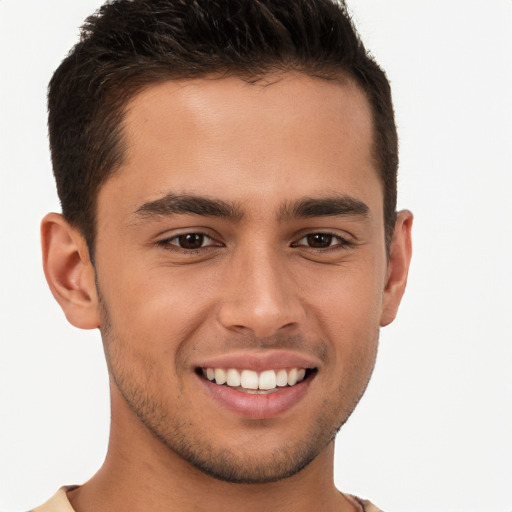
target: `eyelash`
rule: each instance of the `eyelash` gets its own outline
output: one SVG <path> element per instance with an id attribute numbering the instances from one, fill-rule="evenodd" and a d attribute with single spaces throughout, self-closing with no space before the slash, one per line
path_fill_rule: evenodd
<path id="1" fill-rule="evenodd" d="M 209 235 L 203 232 L 197 231 L 192 231 L 178 234 L 173 236 L 156 242 L 156 245 L 168 250 L 178 251 L 189 255 L 198 254 L 214 247 L 220 247 L 223 245 Z M 319 231 L 317 232 L 311 232 L 307 233 L 291 244 L 291 247 L 299 248 L 300 247 L 319 253 L 323 253 L 340 250 L 345 250 L 354 246 L 353 242 L 337 234 L 326 231 Z M 326 247 L 314 247 L 304 244 L 299 243 L 309 237 L 314 237 L 316 236 L 326 236 L 331 238 L 331 242 L 336 241 L 335 245 L 330 245 Z M 185 248 L 180 246 L 178 242 L 180 238 L 189 236 L 192 235 L 203 237 L 201 247 L 195 248 Z M 203 246 L 203 242 L 210 240 L 209 245 Z"/>
<path id="2" fill-rule="evenodd" d="M 156 246 L 157 245 L 168 250 L 173 250 L 185 253 L 186 254 L 197 254 L 206 249 L 213 247 L 218 247 L 222 245 L 209 235 L 203 232 L 197 231 L 192 231 L 178 234 L 173 236 L 156 242 Z M 203 237 L 203 242 L 207 240 L 211 241 L 209 245 L 200 247 L 191 249 L 182 247 L 177 243 L 173 243 L 174 241 L 178 242 L 179 239 L 190 235 L 194 235 Z"/>
<path id="3" fill-rule="evenodd" d="M 347 249 L 354 246 L 353 242 L 337 234 L 331 232 L 325 231 L 314 232 L 308 233 L 301 237 L 298 241 L 293 243 L 291 247 L 305 247 L 306 249 L 321 253 Z M 316 236 L 324 236 L 331 237 L 331 241 L 336 241 L 335 245 L 330 245 L 327 247 L 323 247 L 319 248 L 306 245 L 300 244 L 301 241 L 309 237 L 313 237 Z"/>

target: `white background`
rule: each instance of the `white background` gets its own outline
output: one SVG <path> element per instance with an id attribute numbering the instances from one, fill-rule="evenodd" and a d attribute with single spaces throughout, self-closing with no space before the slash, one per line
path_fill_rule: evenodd
<path id="1" fill-rule="evenodd" d="M 397 322 L 382 331 L 379 359 L 372 382 L 356 413 L 338 436 L 335 479 L 339 488 L 370 498 L 387 512 L 512 512 L 512 56 L 512 0 L 353 0 L 350 4 L 357 25 L 366 44 L 387 71 L 393 87 L 401 143 L 400 206 L 413 209 L 415 251 L 409 286 Z M 59 211 L 47 150 L 45 92 L 52 72 L 77 38 L 77 27 L 100 3 L 95 0 L 0 0 L 0 511 L 22 511 L 45 501 L 61 484 L 82 483 L 97 470 L 105 454 L 109 421 L 106 371 L 98 332 L 81 332 L 69 326 L 46 286 L 41 269 L 38 224 L 45 211 Z"/>

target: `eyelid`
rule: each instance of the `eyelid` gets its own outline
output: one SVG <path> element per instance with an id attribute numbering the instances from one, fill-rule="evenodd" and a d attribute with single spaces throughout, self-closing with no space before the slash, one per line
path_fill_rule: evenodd
<path id="1" fill-rule="evenodd" d="M 209 240 L 214 242 L 214 239 L 208 235 L 204 233 L 196 232 L 186 232 L 188 233 L 183 233 L 176 235 L 173 236 L 166 239 L 165 242 L 171 245 L 174 245 L 182 249 L 184 248 L 180 247 L 178 243 L 173 243 L 173 241 L 178 241 L 179 238 L 184 236 L 191 235 L 198 235 L 202 236 L 204 240 L 202 241 L 207 242 L 205 241 Z M 208 246 L 209 244 L 205 245 Z"/>
<path id="2" fill-rule="evenodd" d="M 348 235 L 344 235 L 327 229 L 320 229 L 308 231 L 301 233 L 291 245 L 293 247 L 300 247 L 315 251 L 324 252 L 331 250 L 341 250 L 353 247 L 355 245 L 355 241 Z M 300 241 L 312 235 L 325 235 L 333 237 L 334 239 L 338 240 L 338 243 L 324 248 L 319 248 L 311 247 L 305 244 L 299 244 Z"/>
<path id="3" fill-rule="evenodd" d="M 202 228 L 184 228 L 161 238 L 155 241 L 155 245 L 162 247 L 169 250 L 174 250 L 185 253 L 193 253 L 199 251 L 205 250 L 211 247 L 219 247 L 223 245 L 221 242 L 206 229 Z M 171 243 L 180 237 L 193 234 L 200 235 L 202 236 L 210 241 L 210 243 L 197 249 L 186 249 L 181 247 L 176 243 Z"/>

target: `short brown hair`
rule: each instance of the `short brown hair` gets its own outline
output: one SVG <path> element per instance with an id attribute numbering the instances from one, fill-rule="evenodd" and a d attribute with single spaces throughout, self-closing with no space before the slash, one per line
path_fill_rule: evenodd
<path id="1" fill-rule="evenodd" d="M 343 76 L 352 78 L 364 91 L 372 109 L 374 125 L 373 154 L 383 185 L 386 246 L 390 243 L 396 216 L 396 181 L 398 162 L 398 144 L 390 88 L 385 74 L 365 49 L 351 21 L 344 3 L 328 0 L 114 0 L 107 3 L 85 21 L 79 41 L 57 69 L 49 85 L 48 99 L 50 144 L 55 178 L 64 217 L 82 232 L 93 255 L 96 225 L 95 213 L 98 189 L 122 164 L 124 154 L 121 128 L 126 104 L 139 91 L 150 84 L 173 79 L 194 78 L 215 74 L 236 75 L 251 81 L 277 71 L 299 71 L 309 75 L 331 80 Z"/>

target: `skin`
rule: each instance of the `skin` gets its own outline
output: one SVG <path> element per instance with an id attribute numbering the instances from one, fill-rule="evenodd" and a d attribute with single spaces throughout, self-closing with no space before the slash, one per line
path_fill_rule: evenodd
<path id="1" fill-rule="evenodd" d="M 91 480 L 67 496 L 78 512 L 132 510 L 176 511 L 275 510 L 358 510 L 333 485 L 334 434 L 347 419 L 364 392 L 374 367 L 380 327 L 392 322 L 404 291 L 411 253 L 410 233 L 413 216 L 407 210 L 399 213 L 389 257 L 385 253 L 382 186 L 371 155 L 372 115 L 363 93 L 350 81 L 329 82 L 299 74 L 286 74 L 250 85 L 235 77 L 168 82 L 149 87 L 134 98 L 127 109 L 124 130 L 127 153 L 121 170 L 103 185 L 98 195 L 98 234 L 93 268 L 83 237 L 58 214 L 48 214 L 42 225 L 45 274 L 53 292 L 73 326 L 101 329 L 111 382 L 112 422 L 109 448 L 105 464 Z M 302 357 L 317 368 L 302 397 L 282 413 L 271 417 L 245 417 L 221 406 L 206 390 L 196 370 L 205 361 L 223 357 L 286 353 Z M 221 214 L 176 213 L 176 200 L 185 196 L 206 198 L 230 207 Z M 195 234 L 196 249 L 182 248 L 185 234 Z M 296 206 L 308 199 L 314 211 L 307 216 Z"/>

